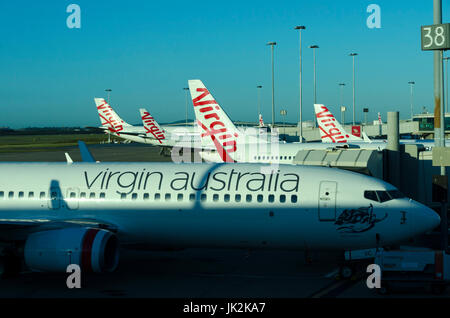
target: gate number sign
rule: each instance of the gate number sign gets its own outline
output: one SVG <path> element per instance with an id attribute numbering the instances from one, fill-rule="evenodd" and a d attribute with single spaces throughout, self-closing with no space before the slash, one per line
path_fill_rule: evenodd
<path id="1" fill-rule="evenodd" d="M 422 26 L 421 29 L 421 40 L 422 50 L 450 50 L 450 24 L 434 24 L 436 25 Z"/>

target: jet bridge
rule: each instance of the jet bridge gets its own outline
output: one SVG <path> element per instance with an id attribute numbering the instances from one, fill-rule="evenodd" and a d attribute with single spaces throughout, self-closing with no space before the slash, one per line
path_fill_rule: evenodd
<path id="1" fill-rule="evenodd" d="M 321 166 L 345 169 L 357 172 L 362 173 L 382 179 L 383 179 L 383 153 L 377 150 L 357 149 L 343 149 L 331 148 L 324 150 L 300 150 L 294 158 L 294 164 L 310 166 Z"/>

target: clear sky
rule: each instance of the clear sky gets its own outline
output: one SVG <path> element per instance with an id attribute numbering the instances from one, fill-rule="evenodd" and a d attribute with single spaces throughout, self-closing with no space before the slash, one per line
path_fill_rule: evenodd
<path id="1" fill-rule="evenodd" d="M 157 120 L 163 122 L 185 119 L 185 88 L 189 79 L 201 79 L 234 120 L 257 121 L 257 85 L 262 85 L 262 112 L 266 122 L 271 122 L 271 77 L 269 40 L 278 42 L 275 52 L 275 96 L 277 121 L 280 109 L 288 110 L 287 120 L 293 122 L 298 119 L 299 89 L 299 47 L 298 32 L 293 29 L 295 25 L 305 25 L 307 29 L 303 34 L 303 56 L 304 118 L 311 121 L 313 114 L 313 91 L 312 50 L 307 47 L 317 43 L 318 102 L 328 105 L 339 119 L 340 82 L 346 83 L 344 104 L 349 106 L 346 118 L 351 119 L 352 93 L 352 58 L 347 55 L 353 51 L 359 53 L 357 60 L 357 120 L 362 119 L 362 106 L 370 108 L 369 120 L 374 120 L 380 111 L 386 121 L 386 111 L 399 110 L 402 119 L 410 116 L 410 96 L 409 81 L 415 81 L 415 109 L 418 113 L 425 105 L 430 112 L 433 108 L 433 53 L 420 51 L 420 26 L 433 23 L 433 1 L 379 0 L 340 0 L 252 1 L 248 0 L 204 1 L 175 1 L 53 0 L 28 1 L 2 1 L 0 8 L 0 125 L 15 128 L 34 126 L 99 126 L 93 97 L 106 97 L 105 88 L 112 88 L 111 103 L 125 120 L 131 123 L 140 123 L 138 107 L 147 107 Z M 73 2 L 81 7 L 81 29 L 68 29 L 66 7 Z M 371 2 L 381 6 L 381 29 L 369 29 L 365 23 L 369 15 L 366 10 Z M 448 22 L 450 0 L 443 0 L 444 22 Z M 191 105 L 188 113 L 194 118 Z"/>

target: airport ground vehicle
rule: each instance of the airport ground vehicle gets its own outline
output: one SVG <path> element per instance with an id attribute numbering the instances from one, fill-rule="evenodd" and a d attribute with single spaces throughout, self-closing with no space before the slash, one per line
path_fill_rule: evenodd
<path id="1" fill-rule="evenodd" d="M 376 291 L 381 294 L 386 294 L 404 286 L 412 287 L 412 286 L 429 288 L 433 294 L 442 294 L 450 282 L 450 255 L 441 250 L 434 250 L 426 248 L 408 247 L 402 247 L 398 250 L 386 251 L 380 251 L 375 257 L 375 264 L 379 265 L 382 271 L 381 280 L 381 288 Z"/>

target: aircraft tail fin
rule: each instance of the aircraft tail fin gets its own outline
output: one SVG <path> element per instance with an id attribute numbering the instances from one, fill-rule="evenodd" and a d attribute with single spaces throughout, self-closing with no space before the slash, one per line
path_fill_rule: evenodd
<path id="1" fill-rule="evenodd" d="M 372 143 L 372 141 L 365 132 L 362 132 L 363 140 L 368 143 Z"/>
<path id="2" fill-rule="evenodd" d="M 163 144 L 163 141 L 166 139 L 165 132 L 157 122 L 146 109 L 142 108 L 140 111 L 141 118 L 146 132 L 147 137 L 149 137 L 156 140 L 161 144 Z"/>
<path id="3" fill-rule="evenodd" d="M 124 121 L 103 98 L 95 98 L 95 103 L 97 108 L 101 123 L 102 127 L 106 128 L 111 132 L 120 135 L 120 131 L 122 131 L 124 127 L 131 126 L 131 125 Z"/>
<path id="4" fill-rule="evenodd" d="M 327 107 L 321 104 L 314 104 L 315 109 L 316 117 L 318 124 L 322 141 L 322 142 L 327 143 L 346 143 L 350 141 L 360 141 L 363 139 L 347 133 L 345 130 L 332 114 Z"/>
<path id="5" fill-rule="evenodd" d="M 259 126 L 260 128 L 265 127 L 263 119 L 262 114 L 259 114 Z"/>
<path id="6" fill-rule="evenodd" d="M 233 156 L 236 151 L 237 153 L 239 140 L 243 138 L 242 134 L 234 124 L 225 112 L 220 106 L 205 86 L 200 80 L 189 80 L 188 82 L 194 108 L 196 119 L 200 132 L 202 145 L 211 144 L 211 140 L 224 162 L 234 162 Z"/>

